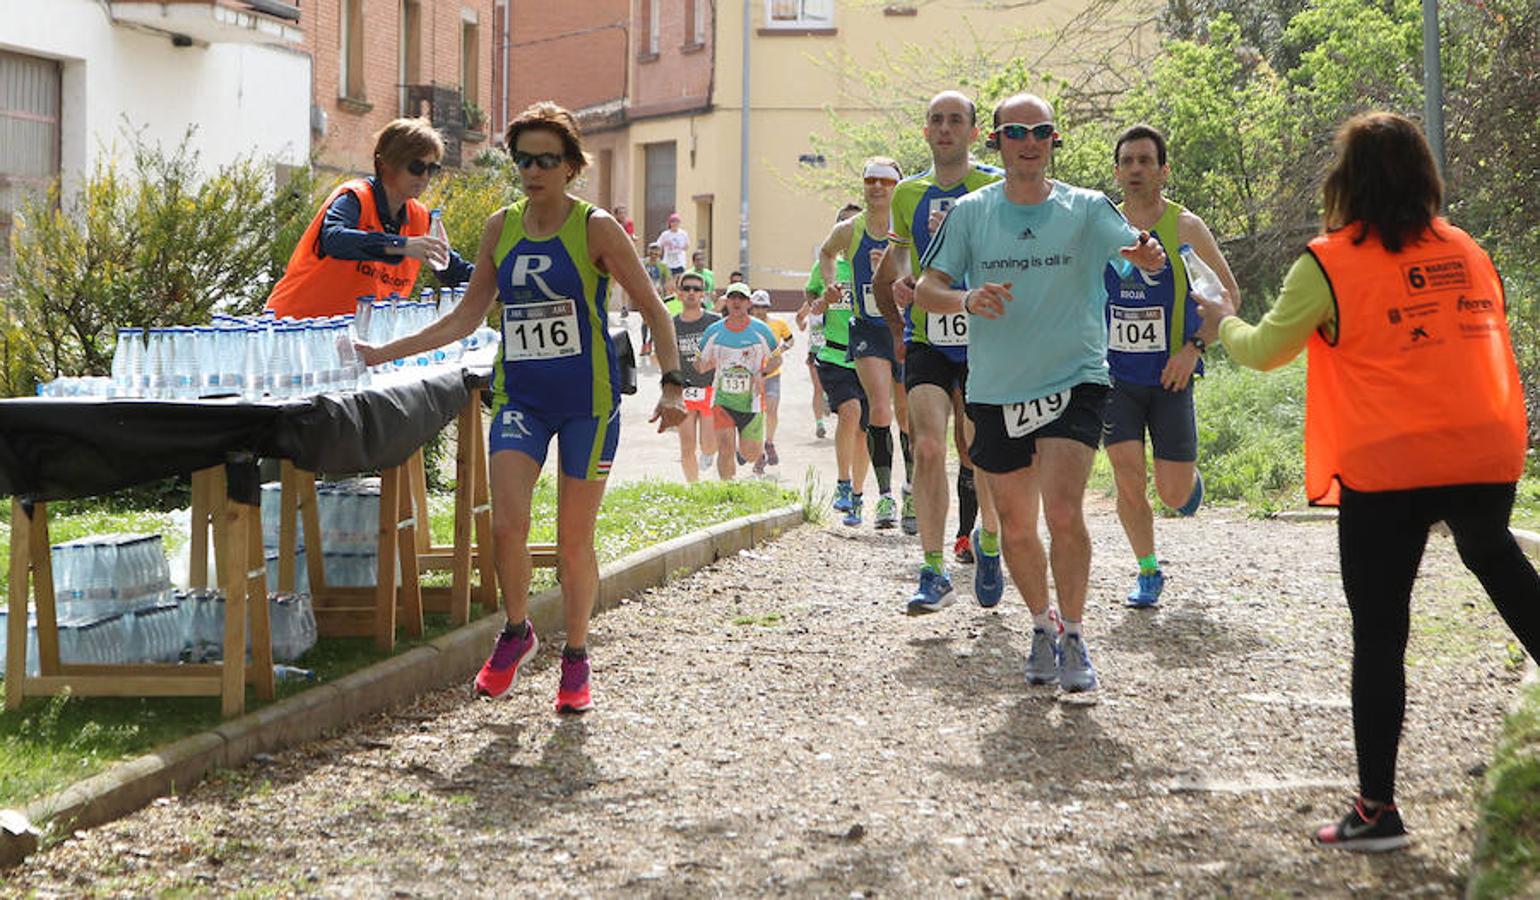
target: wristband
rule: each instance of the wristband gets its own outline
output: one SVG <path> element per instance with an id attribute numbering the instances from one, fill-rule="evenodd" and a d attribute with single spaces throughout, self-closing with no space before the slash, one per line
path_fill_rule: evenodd
<path id="1" fill-rule="evenodd" d="M 672 369 L 661 374 L 660 381 L 661 386 L 675 385 L 681 387 L 687 386 L 687 380 L 683 372 L 678 369 Z"/>
<path id="2" fill-rule="evenodd" d="M 972 295 L 976 289 L 968 289 L 964 295 L 962 303 L 962 311 L 967 314 L 971 315 L 971 311 L 969 310 L 968 303 Z"/>
<path id="3" fill-rule="evenodd" d="M 1190 339 L 1190 343 L 1196 348 L 1200 355 L 1205 355 L 1207 347 L 1207 342 L 1200 337 L 1195 335 Z"/>

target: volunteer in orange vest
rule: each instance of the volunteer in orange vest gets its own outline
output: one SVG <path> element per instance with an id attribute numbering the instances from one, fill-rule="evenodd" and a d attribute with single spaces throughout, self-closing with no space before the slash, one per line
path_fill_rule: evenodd
<path id="1" fill-rule="evenodd" d="M 265 306 L 281 317 L 311 317 L 353 313 L 359 296 L 383 298 L 392 293 L 409 295 L 423 263 L 433 264 L 439 284 L 452 287 L 468 281 L 474 268 L 441 240 L 429 235 L 430 212 L 418 199 L 440 168 L 444 150 L 442 138 L 425 118 L 400 118 L 388 123 L 376 136 L 373 177 L 346 181 L 332 192 L 293 250 L 283 278 L 275 285 Z"/>
<path id="2" fill-rule="evenodd" d="M 1507 528 L 1517 482 L 1523 471 L 1527 440 L 1525 401 L 1505 317 L 1504 286 L 1489 257 L 1467 234 L 1438 216 L 1443 186 L 1424 137 L 1414 123 L 1396 114 L 1370 113 L 1348 120 L 1336 137 L 1335 158 L 1323 188 L 1326 232 L 1313 240 L 1288 272 L 1275 305 L 1256 327 L 1239 320 L 1229 298 L 1199 300 L 1204 319 L 1221 320 L 1219 335 L 1235 362 L 1260 370 L 1282 366 L 1308 346 L 1305 440 L 1307 497 L 1316 505 L 1338 505 L 1340 569 L 1353 624 L 1352 704 L 1360 793 L 1345 817 L 1314 832 L 1321 846 L 1364 851 L 1394 850 L 1409 843 L 1394 797 L 1395 766 L 1406 701 L 1404 657 L 1408 637 L 1410 595 L 1429 530 L 1436 521 L 1447 522 L 1460 555 L 1532 658 L 1540 648 L 1540 578 Z"/>

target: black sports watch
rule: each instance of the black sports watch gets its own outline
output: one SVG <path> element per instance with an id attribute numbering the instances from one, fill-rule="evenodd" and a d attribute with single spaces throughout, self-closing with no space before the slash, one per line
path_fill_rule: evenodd
<path id="1" fill-rule="evenodd" d="M 1206 353 L 1207 346 L 1207 342 L 1200 337 L 1195 335 L 1189 340 L 1198 351 L 1202 355 Z"/>
<path id="2" fill-rule="evenodd" d="M 689 386 L 687 380 L 683 372 L 679 368 L 662 373 L 660 380 L 662 386 L 672 385 L 683 387 Z"/>

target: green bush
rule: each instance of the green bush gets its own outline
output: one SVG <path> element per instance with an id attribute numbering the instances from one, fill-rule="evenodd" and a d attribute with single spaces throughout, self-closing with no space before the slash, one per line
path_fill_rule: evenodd
<path id="1" fill-rule="evenodd" d="M 300 199 L 286 192 L 273 193 L 271 165 L 248 156 L 203 176 L 189 134 L 170 152 L 130 132 L 126 162 L 104 157 L 75 197 L 64 198 L 57 178 L 42 198 L 25 197 L 18 212 L 13 237 L 14 280 L 7 298 L 7 313 L 32 339 L 44 377 L 108 373 L 117 327 L 205 323 L 215 308 L 247 313 L 261 307 L 273 280 L 272 238 L 276 217 L 291 216 Z"/>
<path id="2" fill-rule="evenodd" d="M 1298 504 L 1303 500 L 1303 427 L 1305 380 L 1304 357 L 1267 374 L 1243 368 L 1220 355 L 1208 362 L 1207 376 L 1199 381 L 1195 396 L 1199 436 L 1199 468 L 1203 473 L 1207 495 L 1216 500 L 1240 500 L 1263 512 Z"/>

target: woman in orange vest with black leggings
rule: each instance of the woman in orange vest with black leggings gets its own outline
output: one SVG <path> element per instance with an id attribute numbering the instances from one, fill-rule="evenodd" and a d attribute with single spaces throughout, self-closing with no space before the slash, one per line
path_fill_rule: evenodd
<path id="1" fill-rule="evenodd" d="M 283 277 L 274 287 L 265 306 L 281 317 L 315 317 L 354 313 L 358 297 L 409 294 L 424 261 L 434 265 L 438 281 L 445 286 L 456 286 L 468 280 L 474 268 L 438 238 L 429 235 L 430 213 L 418 199 L 441 166 L 444 149 L 442 138 L 426 119 L 401 117 L 387 124 L 376 136 L 373 178 L 347 180 L 330 194 L 294 249 Z"/>
<path id="2" fill-rule="evenodd" d="M 1409 842 L 1394 800 L 1395 766 L 1405 707 L 1405 649 L 1408 641 L 1410 595 L 1431 525 L 1447 522 L 1460 555 L 1532 658 L 1540 649 L 1540 578 L 1507 528 L 1518 481 L 1523 472 L 1527 440 L 1525 401 L 1506 322 L 1504 287 L 1488 255 L 1465 233 L 1438 216 L 1443 187 L 1423 134 L 1408 118 L 1373 112 L 1347 121 L 1336 137 L 1336 158 L 1323 186 L 1326 233 L 1314 239 L 1286 276 L 1278 302 L 1256 327 L 1239 320 L 1229 298 L 1199 302 L 1204 319 L 1221 319 L 1219 335 L 1235 362 L 1260 370 L 1281 366 L 1308 345 L 1305 439 L 1307 496 L 1314 505 L 1339 505 L 1340 572 L 1353 623 L 1352 704 L 1360 793 L 1344 818 L 1315 832 L 1317 844 L 1361 851 L 1392 850 Z"/>

